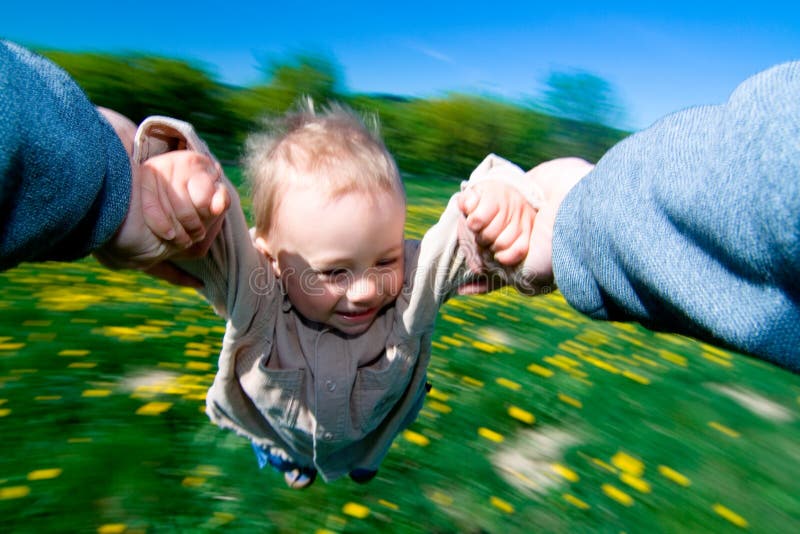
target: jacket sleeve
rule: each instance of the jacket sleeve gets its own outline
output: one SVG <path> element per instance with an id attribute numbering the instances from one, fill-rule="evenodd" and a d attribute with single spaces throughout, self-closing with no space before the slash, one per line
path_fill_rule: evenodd
<path id="1" fill-rule="evenodd" d="M 403 322 L 406 331 L 415 334 L 431 331 L 440 306 L 450 298 L 457 294 L 460 287 L 476 284 L 485 292 L 510 284 L 522 292 L 526 292 L 529 284 L 522 269 L 504 267 L 492 259 L 492 253 L 480 250 L 471 231 L 467 228 L 465 219 L 458 205 L 457 196 L 453 194 L 436 224 L 425 233 L 407 268 L 411 290 L 402 294 Z M 535 208 L 539 205 L 543 196 L 536 184 L 529 180 L 522 169 L 510 162 L 490 153 L 471 174 L 469 180 L 461 184 L 462 191 L 478 183 L 491 181 L 504 183 L 514 186 Z"/>
<path id="2" fill-rule="evenodd" d="M 172 260 L 177 266 L 201 280 L 205 287 L 200 291 L 221 317 L 232 320 L 237 324 L 253 323 L 254 314 L 265 320 L 269 319 L 269 313 L 255 314 L 257 310 L 273 310 L 263 302 L 275 305 L 281 295 L 279 285 L 267 260 L 255 249 L 236 189 L 227 178 L 223 176 L 223 182 L 230 194 L 231 204 L 227 211 L 220 231 L 205 257 L 196 259 Z M 183 147 L 200 153 L 214 159 L 206 144 L 198 135 L 190 123 L 176 119 L 162 116 L 150 116 L 139 125 L 134 139 L 133 154 L 134 165 L 138 165 L 150 158 Z"/>
<path id="3" fill-rule="evenodd" d="M 613 147 L 568 195 L 558 211 L 554 229 L 553 260 L 556 282 L 568 302 L 579 311 L 598 319 L 639 321 L 647 327 L 705 338 L 800 372 L 800 152 L 800 63 L 790 63 L 771 68 L 743 82 L 724 105 L 693 108 L 669 116 Z"/>
<path id="4" fill-rule="evenodd" d="M 23 261 L 70 260 L 84 256 L 105 243 L 112 237 L 124 219 L 129 205 L 131 183 L 130 164 L 127 153 L 113 130 L 71 78 L 53 63 L 10 42 L 0 40 L 0 269 L 7 269 Z"/>

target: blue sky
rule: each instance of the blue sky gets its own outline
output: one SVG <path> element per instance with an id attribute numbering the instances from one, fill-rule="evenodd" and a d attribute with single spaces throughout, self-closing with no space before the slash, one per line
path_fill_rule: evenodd
<path id="1" fill-rule="evenodd" d="M 693 105 L 723 102 L 735 86 L 746 77 L 769 66 L 800 57 L 800 3 L 764 1 L 730 2 L 666 0 L 655 3 L 641 2 L 566 1 L 446 2 L 408 0 L 388 3 L 372 2 L 291 1 L 167 2 L 83 2 L 6 0 L 0 10 L 0 36 L 28 45 L 71 50 L 146 52 L 202 61 L 221 80 L 241 85 L 259 81 L 259 58 L 276 58 L 303 51 L 326 54 L 339 62 L 348 90 L 432 97 L 454 91 L 493 95 L 524 101 L 537 97 L 550 70 L 583 70 L 611 82 L 627 112 L 623 127 L 642 128 L 665 114 Z"/>

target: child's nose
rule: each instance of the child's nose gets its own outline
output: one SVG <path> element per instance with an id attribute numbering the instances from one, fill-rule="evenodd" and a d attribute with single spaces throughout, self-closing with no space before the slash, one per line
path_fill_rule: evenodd
<path id="1" fill-rule="evenodd" d="M 351 302 L 358 303 L 369 303 L 375 300 L 379 293 L 376 277 L 367 275 L 366 275 L 357 278 L 350 284 L 347 290 L 347 297 Z"/>

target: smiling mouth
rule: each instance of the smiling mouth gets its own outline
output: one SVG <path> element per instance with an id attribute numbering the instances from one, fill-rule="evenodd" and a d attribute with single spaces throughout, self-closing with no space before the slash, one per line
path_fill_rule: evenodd
<path id="1" fill-rule="evenodd" d="M 370 318 L 377 310 L 377 308 L 371 308 L 366 310 L 355 312 L 337 312 L 341 317 L 349 321 L 355 321 L 355 322 Z"/>

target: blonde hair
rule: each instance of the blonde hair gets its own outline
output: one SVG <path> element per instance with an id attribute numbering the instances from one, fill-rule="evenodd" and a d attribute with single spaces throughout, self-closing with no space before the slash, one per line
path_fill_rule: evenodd
<path id="1" fill-rule="evenodd" d="M 377 118 L 373 116 L 362 117 L 343 105 L 333 104 L 317 112 L 311 99 L 305 97 L 296 108 L 278 119 L 268 123 L 265 131 L 250 135 L 246 143 L 244 169 L 251 186 L 253 210 L 257 235 L 266 236 L 274 224 L 273 218 L 284 192 L 289 188 L 297 186 L 311 186 L 332 197 L 352 192 L 391 192 L 399 194 L 401 200 L 405 197 L 402 183 L 396 163 L 379 136 Z"/>

